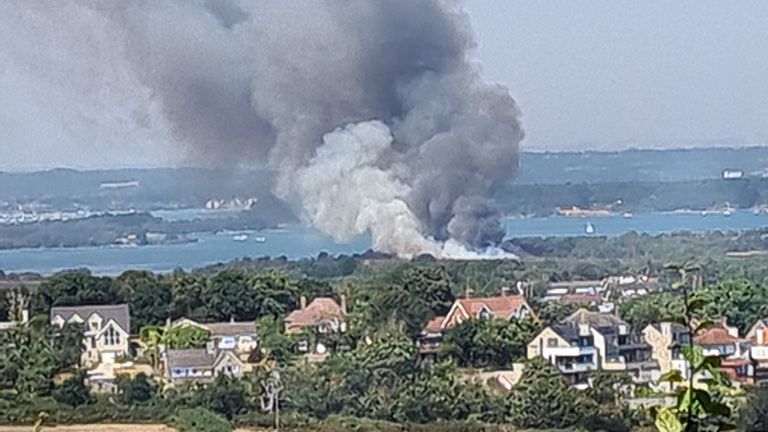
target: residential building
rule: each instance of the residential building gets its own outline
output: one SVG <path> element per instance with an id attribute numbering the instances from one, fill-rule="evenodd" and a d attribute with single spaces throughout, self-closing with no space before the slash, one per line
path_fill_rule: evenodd
<path id="1" fill-rule="evenodd" d="M 555 324 L 544 329 L 527 345 L 527 358 L 543 357 L 560 370 L 571 385 L 587 386 L 589 374 L 599 369 L 599 353 L 594 344 L 594 338 L 589 329 L 560 324 Z"/>
<path id="2" fill-rule="evenodd" d="M 321 297 L 315 298 L 308 306 L 306 297 L 302 296 L 300 299 L 300 305 L 299 309 L 293 311 L 285 318 L 285 332 L 291 334 L 297 334 L 312 329 L 316 329 L 319 333 L 346 331 L 345 317 L 346 313 L 346 304 L 345 299 L 342 295 L 341 305 L 331 298 L 325 297 Z"/>
<path id="3" fill-rule="evenodd" d="M 419 336 L 418 343 L 420 351 L 423 355 L 435 356 L 442 342 L 444 332 L 449 329 L 469 319 L 479 319 L 498 318 L 507 320 L 522 319 L 533 317 L 533 310 L 522 295 L 507 295 L 505 290 L 501 296 L 457 299 L 452 306 L 446 316 L 436 317 L 429 321 Z"/>
<path id="4" fill-rule="evenodd" d="M 645 341 L 651 348 L 651 356 L 658 364 L 662 375 L 674 369 L 680 370 L 683 360 L 680 347 L 688 344 L 690 339 L 689 331 L 686 327 L 680 324 L 672 322 L 663 322 L 650 324 L 643 329 L 642 333 Z"/>
<path id="5" fill-rule="evenodd" d="M 70 323 L 75 323 L 83 325 L 84 335 L 83 343 L 85 348 L 81 361 L 84 366 L 91 367 L 103 362 L 112 363 L 118 362 L 122 358 L 129 356 L 130 319 L 129 307 L 126 303 L 117 305 L 97 305 L 53 307 L 50 312 L 50 321 L 52 325 L 62 327 Z"/>
<path id="6" fill-rule="evenodd" d="M 762 384 L 768 382 L 768 318 L 764 318 L 757 321 L 747 333 L 745 338 L 751 342 L 749 357 L 752 363 L 755 384 Z"/>
<path id="7" fill-rule="evenodd" d="M 226 350 L 234 352 L 241 360 L 246 361 L 258 347 L 259 340 L 257 335 L 255 323 L 251 321 L 245 322 L 237 322 L 233 320 L 226 322 L 202 323 L 186 318 L 180 318 L 170 324 L 172 327 L 187 325 L 195 326 L 209 332 L 209 339 L 207 349 L 211 351 L 215 351 Z"/>
<path id="8" fill-rule="evenodd" d="M 328 335 L 334 333 L 346 332 L 346 298 L 342 295 L 340 305 L 334 299 L 326 297 L 315 298 L 311 303 L 307 304 L 306 297 L 301 296 L 299 309 L 293 311 L 285 318 L 285 333 L 292 334 L 313 333 L 312 337 L 299 341 L 298 348 L 302 352 L 321 356 L 315 360 L 322 360 L 327 354 L 328 348 L 323 340 L 323 335 Z"/>
<path id="9" fill-rule="evenodd" d="M 604 282 L 600 280 L 589 280 L 585 281 L 570 281 L 550 282 L 543 298 L 544 301 L 563 301 L 568 295 L 572 299 L 585 298 L 581 296 L 598 296 L 604 289 Z"/>
<path id="10" fill-rule="evenodd" d="M 575 384 L 586 384 L 590 373 L 598 370 L 605 371 L 619 371 L 627 373 L 638 383 L 647 383 L 659 378 L 659 365 L 652 357 L 652 350 L 640 334 L 631 331 L 629 324 L 614 315 L 580 309 L 559 323 L 541 331 L 528 346 L 528 358 L 540 356 L 550 361 Z"/>
<path id="11" fill-rule="evenodd" d="M 243 364 L 233 351 L 227 350 L 215 352 L 208 349 L 172 349 L 166 351 L 164 360 L 166 378 L 174 385 L 192 382 L 204 383 L 213 381 L 218 375 L 227 375 L 233 377 L 241 377 L 243 373 Z"/>
<path id="12" fill-rule="evenodd" d="M 728 325 L 724 317 L 714 325 L 694 337 L 694 343 L 702 348 L 705 356 L 715 356 L 721 359 L 720 371 L 730 378 L 733 382 L 751 383 L 753 375 L 752 363 L 749 357 L 751 344 L 748 339 L 740 338 L 737 328 Z"/>

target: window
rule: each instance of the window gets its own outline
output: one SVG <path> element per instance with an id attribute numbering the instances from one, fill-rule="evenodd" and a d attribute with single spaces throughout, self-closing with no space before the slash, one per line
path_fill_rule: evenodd
<path id="1" fill-rule="evenodd" d="M 558 345 L 557 338 L 548 338 L 547 341 L 547 347 L 557 347 Z"/>
<path id="2" fill-rule="evenodd" d="M 104 334 L 104 345 L 119 345 L 121 342 L 121 337 L 118 331 L 116 331 L 114 327 L 110 326 Z"/>

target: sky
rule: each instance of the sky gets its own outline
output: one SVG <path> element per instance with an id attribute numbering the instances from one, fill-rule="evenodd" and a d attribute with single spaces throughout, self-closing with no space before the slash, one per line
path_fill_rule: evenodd
<path id="1" fill-rule="evenodd" d="M 768 4 L 763 0 L 728 2 L 708 0 L 591 1 L 465 0 L 479 41 L 476 57 L 487 77 L 508 87 L 520 106 L 526 137 L 521 146 L 529 151 L 590 150 L 617 150 L 632 147 L 680 147 L 722 145 L 768 145 Z M 109 32 L 106 22 L 63 7 L 51 14 L 49 2 L 0 2 L 0 170 L 25 170 L 63 166 L 81 168 L 132 166 L 163 166 L 183 163 L 168 142 L 172 139 L 150 92 L 138 84 L 108 40 L 87 36 Z M 94 55 L 104 67 L 97 75 L 91 66 Z"/>

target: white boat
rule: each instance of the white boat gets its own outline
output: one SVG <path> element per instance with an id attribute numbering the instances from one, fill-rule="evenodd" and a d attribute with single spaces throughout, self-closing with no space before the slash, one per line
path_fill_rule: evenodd
<path id="1" fill-rule="evenodd" d="M 257 243 L 265 243 L 267 239 L 263 236 L 258 236 L 254 238 L 254 241 Z"/>
<path id="2" fill-rule="evenodd" d="M 585 227 L 585 233 L 588 234 L 592 234 L 595 232 L 595 228 L 593 224 L 590 222 L 588 222 Z"/>
<path id="3" fill-rule="evenodd" d="M 239 242 L 243 242 L 247 240 L 248 238 L 249 237 L 245 234 L 239 234 L 241 235 L 236 235 L 233 237 L 233 241 Z"/>
<path id="4" fill-rule="evenodd" d="M 633 213 L 628 211 L 627 211 L 623 213 L 623 217 L 628 219 L 633 217 Z"/>

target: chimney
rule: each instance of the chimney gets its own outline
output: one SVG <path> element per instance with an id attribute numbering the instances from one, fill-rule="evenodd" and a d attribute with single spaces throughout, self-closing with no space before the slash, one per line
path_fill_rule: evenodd
<path id="1" fill-rule="evenodd" d="M 230 319 L 230 324 L 234 324 L 235 323 L 235 319 L 234 316 L 231 316 Z"/>
<path id="2" fill-rule="evenodd" d="M 764 345 L 765 343 L 765 335 L 766 329 L 762 328 L 756 332 L 757 344 L 760 345 Z"/>
<path id="3" fill-rule="evenodd" d="M 346 296 L 345 294 L 341 294 L 340 299 L 341 303 L 340 307 L 341 307 L 342 314 L 346 315 L 347 313 L 347 307 Z"/>
<path id="4" fill-rule="evenodd" d="M 501 295 L 502 297 L 506 297 L 508 295 L 511 290 L 510 288 L 506 286 L 502 286 L 501 289 Z"/>
<path id="5" fill-rule="evenodd" d="M 307 303 L 307 301 L 306 296 L 301 296 L 300 299 L 300 310 L 306 309 Z"/>
<path id="6" fill-rule="evenodd" d="M 22 309 L 21 314 L 21 323 L 27 323 L 29 320 L 29 310 L 27 309 Z"/>

